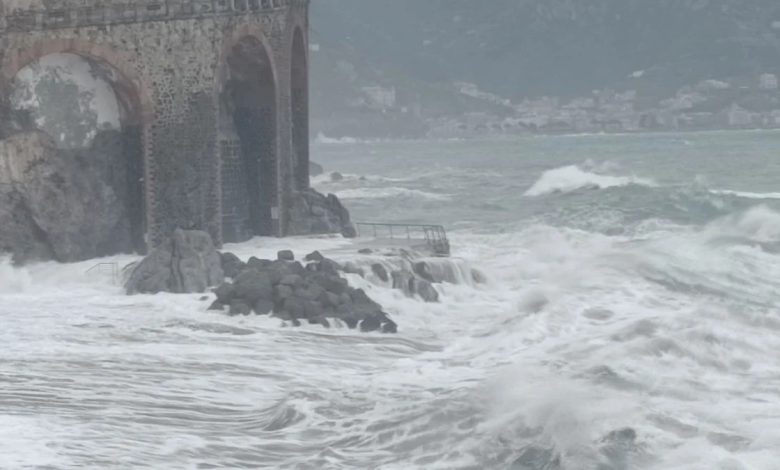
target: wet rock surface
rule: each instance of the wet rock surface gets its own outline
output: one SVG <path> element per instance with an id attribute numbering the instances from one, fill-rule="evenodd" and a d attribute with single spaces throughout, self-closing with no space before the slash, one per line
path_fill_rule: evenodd
<path id="1" fill-rule="evenodd" d="M 140 237 L 134 231 L 133 223 L 135 206 L 132 188 L 128 184 L 130 171 L 120 149 L 124 138 L 119 132 L 109 131 L 99 134 L 88 149 L 58 149 L 49 137 L 42 133 L 31 131 L 16 134 L 0 141 L 0 251 L 13 253 L 16 263 L 38 260 L 78 261 L 119 253 L 136 251 Z"/>
<path id="2" fill-rule="evenodd" d="M 364 290 L 351 287 L 346 279 L 341 276 L 343 269 L 340 264 L 315 252 L 305 256 L 306 266 L 295 259 L 291 251 L 281 251 L 275 261 L 252 258 L 246 263 L 232 282 L 224 282 L 214 290 L 217 299 L 209 309 L 225 311 L 231 315 L 272 315 L 296 325 L 304 323 L 314 324 L 329 328 L 335 323 L 341 323 L 352 329 L 359 329 L 364 332 L 396 333 L 398 327 L 383 310 L 382 306 L 369 297 Z M 222 261 L 230 264 L 223 265 L 223 270 L 231 269 L 235 266 L 233 254 L 222 254 Z"/>
<path id="3" fill-rule="evenodd" d="M 347 238 L 353 238 L 357 236 L 356 230 L 351 221 L 350 214 L 334 194 L 324 195 L 312 189 L 308 189 L 293 193 L 293 201 L 289 224 L 289 233 L 293 235 L 340 234 Z"/>
<path id="4" fill-rule="evenodd" d="M 125 286 L 127 294 L 154 294 L 162 292 L 179 293 L 204 293 L 210 287 L 222 283 L 224 279 L 223 259 L 217 251 L 209 234 L 201 231 L 188 231 L 177 229 L 172 236 L 133 267 Z M 228 266 L 232 260 L 228 259 Z"/>

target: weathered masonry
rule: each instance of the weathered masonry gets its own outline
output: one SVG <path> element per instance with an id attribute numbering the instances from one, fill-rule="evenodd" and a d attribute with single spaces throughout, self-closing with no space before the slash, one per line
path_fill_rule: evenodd
<path id="1" fill-rule="evenodd" d="M 218 243 L 242 241 L 256 235 L 282 236 L 291 232 L 293 200 L 297 191 L 308 189 L 308 0 L 1 0 L 0 5 L 0 96 L 7 105 L 0 107 L 0 124 L 12 119 L 6 102 L 14 79 L 21 69 L 51 54 L 74 54 L 84 59 L 109 82 L 119 101 L 123 163 L 119 185 L 128 199 L 127 224 L 137 247 L 156 244 L 178 227 L 207 230 Z"/>

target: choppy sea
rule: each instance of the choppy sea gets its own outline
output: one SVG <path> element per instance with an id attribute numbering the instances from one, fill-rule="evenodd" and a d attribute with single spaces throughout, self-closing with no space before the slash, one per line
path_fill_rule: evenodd
<path id="1" fill-rule="evenodd" d="M 230 318 L 210 311 L 199 296 L 124 296 L 103 271 L 86 272 L 100 260 L 68 265 L 45 263 L 19 268 L 0 262 L 0 469 L 212 469 L 267 468 L 271 469 L 780 470 L 780 132 L 758 132 L 533 137 L 490 141 L 336 142 L 315 144 L 312 159 L 345 177 L 333 182 L 329 174 L 313 178 L 317 189 L 339 195 L 359 222 L 439 223 L 449 228 L 454 265 L 475 267 L 487 275 L 488 284 L 476 285 L 464 277 L 439 286 L 442 303 L 428 305 L 367 279 L 351 278 L 384 306 L 399 325 L 399 335 L 363 334 L 344 329 L 290 328 L 269 317 Z M 335 238 L 259 240 L 227 248 L 243 256 L 274 254 L 278 248 L 350 252 L 351 241 Z M 134 257 L 120 256 L 102 261 L 125 264 Z"/>

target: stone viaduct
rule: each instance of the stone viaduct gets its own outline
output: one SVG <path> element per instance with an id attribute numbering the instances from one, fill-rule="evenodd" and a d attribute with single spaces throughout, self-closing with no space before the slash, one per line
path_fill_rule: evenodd
<path id="1" fill-rule="evenodd" d="M 130 162 L 126 184 L 134 200 L 128 213 L 140 244 L 146 246 L 158 243 L 177 227 L 207 230 L 218 243 L 242 241 L 256 235 L 283 236 L 289 233 L 292 200 L 296 191 L 309 188 L 308 107 L 308 0 L 1 0 L 0 5 L 0 97 L 7 99 L 11 83 L 22 68 L 45 56 L 58 53 L 77 54 L 104 72 L 120 103 L 124 155 Z M 0 120 L 8 118 L 0 107 Z"/>

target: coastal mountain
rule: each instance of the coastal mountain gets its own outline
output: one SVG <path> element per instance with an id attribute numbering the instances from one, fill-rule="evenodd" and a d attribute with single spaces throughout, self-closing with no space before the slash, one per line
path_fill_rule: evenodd
<path id="1" fill-rule="evenodd" d="M 464 116 L 476 113 L 506 119 L 517 115 L 517 104 L 547 96 L 564 104 L 574 99 L 593 99 L 593 91 L 634 92 L 633 105 L 636 109 L 658 107 L 659 102 L 676 97 L 682 89 L 713 80 L 728 84 L 730 89 L 760 88 L 760 76 L 780 71 L 780 2 L 770 0 L 556 0 L 396 0 L 314 0 L 312 7 L 312 105 L 315 131 L 336 135 L 424 134 L 450 118 L 469 126 Z M 745 96 L 720 96 L 715 107 L 727 108 Z"/>

